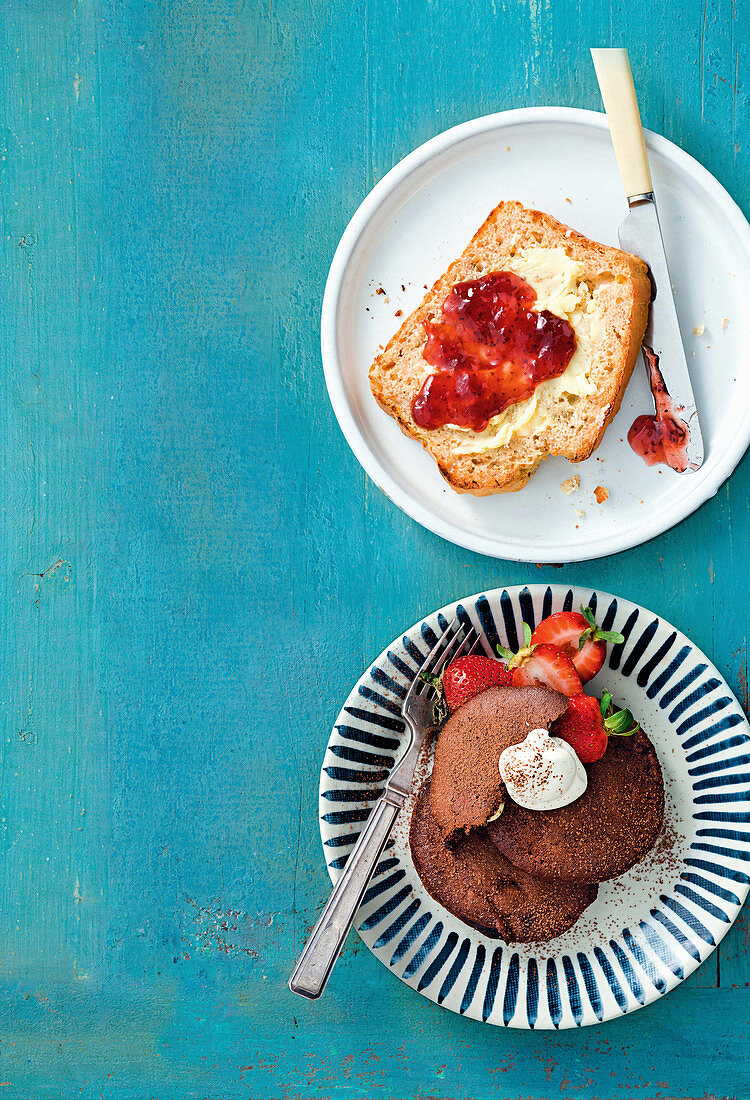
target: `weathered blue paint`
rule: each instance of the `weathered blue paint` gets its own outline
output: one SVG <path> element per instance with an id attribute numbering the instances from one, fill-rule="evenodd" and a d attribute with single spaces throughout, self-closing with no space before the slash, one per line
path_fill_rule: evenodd
<path id="1" fill-rule="evenodd" d="M 409 149 L 451 124 L 498 109 L 548 103 L 600 108 L 588 46 L 628 43 L 646 122 L 702 160 L 748 211 L 748 10 L 741 0 L 669 0 L 662 4 L 537 0 L 345 3 L 341 0 L 6 0 L 2 12 L 2 408 L 0 543 L 3 549 L 0 931 L 0 1097 L 274 1098 L 311 1097 L 577 1097 L 750 1096 L 748 923 L 740 921 L 709 962 L 667 999 L 629 1018 L 574 1034 L 503 1033 L 444 1012 L 402 986 L 352 937 L 323 1002 L 312 1006 L 287 994 L 285 977 L 329 889 L 318 840 L 316 790 L 322 750 L 342 697 L 372 657 L 407 624 L 455 596 L 502 583 L 560 579 L 622 593 L 671 619 L 711 655 L 745 702 L 750 467 L 746 461 L 713 502 L 663 538 L 613 559 L 556 569 L 495 562 L 462 552 L 413 525 L 368 482 L 342 439 L 326 399 L 318 353 L 318 313 L 327 268 L 342 228 L 369 187 Z M 327 633 L 333 608 L 341 625 L 334 638 Z"/>

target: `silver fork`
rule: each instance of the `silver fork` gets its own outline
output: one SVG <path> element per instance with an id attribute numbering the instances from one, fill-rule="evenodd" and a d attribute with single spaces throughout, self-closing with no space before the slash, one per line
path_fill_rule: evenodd
<path id="1" fill-rule="evenodd" d="M 454 620 L 444 632 L 414 677 L 402 707 L 402 715 L 410 736 L 409 745 L 389 775 L 383 794 L 375 804 L 364 828 L 347 861 L 346 866 L 299 958 L 288 984 L 292 992 L 314 1000 L 322 994 L 354 920 L 364 894 L 398 815 L 409 793 L 415 769 L 427 734 L 434 728 L 433 707 L 436 697 L 435 689 L 421 675 L 438 675 L 447 662 L 468 651 L 472 652 L 482 643 L 474 629 Z"/>

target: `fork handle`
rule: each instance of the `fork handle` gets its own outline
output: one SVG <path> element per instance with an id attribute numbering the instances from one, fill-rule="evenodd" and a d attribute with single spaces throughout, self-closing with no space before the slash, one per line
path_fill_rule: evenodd
<path id="1" fill-rule="evenodd" d="M 375 805 L 359 838 L 350 855 L 343 873 L 332 893 L 295 967 L 288 984 L 292 992 L 310 999 L 317 999 L 322 993 L 352 925 L 368 884 L 403 803 L 403 797 L 397 792 L 386 791 Z"/>

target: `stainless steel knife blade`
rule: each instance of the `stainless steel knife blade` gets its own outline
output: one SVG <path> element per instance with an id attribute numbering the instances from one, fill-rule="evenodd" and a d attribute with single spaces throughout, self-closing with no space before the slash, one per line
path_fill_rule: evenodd
<path id="1" fill-rule="evenodd" d="M 652 420 L 662 441 L 670 439 L 670 454 L 654 452 L 649 459 L 631 439 L 631 445 L 649 461 L 664 461 L 678 473 L 697 470 L 703 462 L 704 447 L 690 378 L 681 337 L 654 194 L 644 134 L 627 50 L 622 48 L 595 48 L 591 52 L 603 100 L 618 166 L 630 211 L 619 230 L 620 245 L 626 250 L 641 257 L 649 266 L 653 287 L 653 298 L 643 346 L 643 357 L 656 407 L 656 417 L 638 417 L 647 423 Z"/>
<path id="2" fill-rule="evenodd" d="M 655 354 L 665 385 L 680 418 L 687 425 L 689 436 L 686 452 L 690 470 L 697 470 L 703 462 L 704 448 L 697 410 L 680 331 L 656 204 L 653 192 L 629 199 L 630 211 L 618 230 L 621 248 L 642 258 L 649 266 L 653 287 L 653 295 L 644 342 Z M 649 373 L 650 366 L 646 351 L 643 351 L 644 365 Z"/>

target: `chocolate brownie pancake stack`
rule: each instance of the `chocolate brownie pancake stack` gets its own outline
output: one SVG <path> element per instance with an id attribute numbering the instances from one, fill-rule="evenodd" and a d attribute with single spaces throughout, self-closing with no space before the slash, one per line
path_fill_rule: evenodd
<path id="1" fill-rule="evenodd" d="M 597 885 L 566 882 L 549 882 L 514 867 L 493 842 L 485 829 L 476 829 L 459 837 L 452 845 L 445 844 L 430 808 L 430 787 L 428 782 L 420 792 L 413 813 L 410 834 L 410 842 L 415 866 L 425 887 L 432 896 L 463 921 L 483 931 L 489 936 L 511 942 L 545 941 L 566 931 L 597 896 Z"/>
<path id="2" fill-rule="evenodd" d="M 529 810 L 512 801 L 499 773 L 498 760 L 504 750 L 523 741 L 531 730 L 548 729 L 554 736 L 555 724 L 569 707 L 567 697 L 544 687 L 494 687 L 474 697 L 449 717 L 437 741 L 431 780 L 421 790 L 412 815 L 410 844 L 415 867 L 427 891 L 456 916 L 490 936 L 510 942 L 541 942 L 567 931 L 597 895 L 597 883 L 616 877 L 639 861 L 652 847 L 662 828 L 664 804 L 662 775 L 653 745 L 642 730 L 629 737 L 611 737 L 602 759 L 586 766 L 588 784 L 582 796 L 558 809 Z"/>
<path id="3" fill-rule="evenodd" d="M 523 740 L 530 730 L 540 727 L 547 728 L 567 710 L 568 700 L 563 694 L 544 688 L 493 687 L 472 698 L 450 717 L 442 730 L 435 749 L 432 784 L 431 809 L 444 839 L 448 842 L 460 831 L 466 832 L 485 823 L 496 813 L 503 798 L 503 785 L 498 768 L 499 755 L 508 747 Z"/>
<path id="4" fill-rule="evenodd" d="M 640 730 L 631 737 L 612 739 L 602 759 L 587 766 L 588 787 L 580 799 L 558 810 L 542 812 L 528 810 L 508 800 L 502 817 L 486 825 L 491 839 L 515 866 L 529 873 L 549 880 L 581 883 L 601 882 L 618 876 L 637 863 L 651 849 L 661 829 L 664 803 L 662 776 L 654 748 L 644 732 Z"/>

